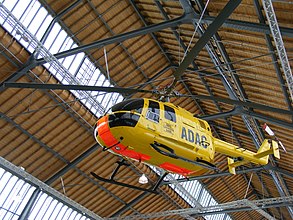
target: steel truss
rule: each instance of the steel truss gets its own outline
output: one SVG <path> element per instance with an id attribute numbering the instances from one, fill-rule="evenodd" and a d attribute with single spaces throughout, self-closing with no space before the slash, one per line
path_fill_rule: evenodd
<path id="1" fill-rule="evenodd" d="M 283 41 L 281 33 L 274 10 L 273 5 L 271 0 L 262 0 L 266 15 L 268 21 L 272 36 L 276 45 L 276 48 L 279 56 L 280 62 L 284 72 L 288 87 L 290 96 L 291 96 L 291 100 L 293 100 L 293 77 L 288 58 Z"/>
<path id="2" fill-rule="evenodd" d="M 245 211 L 252 211 L 254 210 L 260 212 L 261 214 L 269 219 L 275 219 L 267 213 L 263 211 L 263 209 L 273 207 L 277 207 L 288 206 L 293 204 L 293 196 L 288 196 L 286 197 L 271 198 L 256 200 L 250 200 L 244 199 L 220 204 L 213 206 L 198 208 L 193 208 L 174 210 L 140 215 L 133 215 L 124 217 L 114 218 L 108 218 L 108 220 L 120 220 L 145 219 L 149 219 L 162 217 L 178 215 L 183 216 L 181 215 L 201 216 L 212 215 L 222 213 L 234 212 Z"/>
<path id="3" fill-rule="evenodd" d="M 0 1 L 0 16 L 13 27 L 28 38 L 31 47 L 35 48 L 35 52 L 34 54 L 44 58 L 45 62 L 43 63 L 49 63 L 63 78 L 68 84 L 81 84 L 62 64 L 55 56 L 51 54 L 39 40 L 27 30 L 27 29 Z M 88 97 L 88 101 L 102 114 L 106 110 L 101 105 L 95 98 L 90 95 L 88 91 L 77 91 L 80 97 Z M 34 56 L 32 56 L 28 63 L 22 69 L 20 74 L 13 74 L 9 81 L 14 81 L 31 69 L 37 66 L 34 59 Z M 0 86 L 0 91 L 4 88 Z"/>
<path id="4" fill-rule="evenodd" d="M 90 219 L 95 219 L 100 220 L 104 219 L 74 201 L 65 196 L 41 181 L 31 175 L 19 167 L 18 167 L 1 157 L 0 158 L 0 167 L 14 175 L 33 186 L 36 187 L 36 197 L 41 191 L 51 196 L 76 211 L 83 214 L 85 216 Z"/>

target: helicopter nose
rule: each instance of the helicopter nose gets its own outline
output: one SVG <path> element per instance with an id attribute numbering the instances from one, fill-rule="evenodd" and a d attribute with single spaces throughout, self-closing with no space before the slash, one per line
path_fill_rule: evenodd
<path id="1" fill-rule="evenodd" d="M 100 118 L 97 122 L 96 131 L 97 135 L 99 135 L 100 136 L 109 131 L 108 118 L 108 116 L 104 116 Z"/>
<path id="2" fill-rule="evenodd" d="M 100 136 L 107 131 L 108 123 L 107 124 L 108 120 L 108 117 L 106 116 L 102 116 L 104 117 L 100 117 L 96 123 L 94 127 L 94 129 L 93 134 L 96 141 L 99 142 L 99 141 L 98 137 L 102 137 Z"/>
<path id="3" fill-rule="evenodd" d="M 98 137 L 98 129 L 97 122 L 94 127 L 94 133 L 93 134 L 96 141 L 98 142 L 97 135 Z"/>

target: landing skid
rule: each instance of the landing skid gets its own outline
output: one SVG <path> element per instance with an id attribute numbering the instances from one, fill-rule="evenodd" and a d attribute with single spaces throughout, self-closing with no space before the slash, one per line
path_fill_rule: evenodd
<path id="1" fill-rule="evenodd" d="M 133 189 L 147 192 L 152 193 L 158 194 L 157 190 L 164 178 L 168 173 L 169 172 L 165 172 L 158 180 L 154 185 L 153 187 L 149 188 L 144 188 L 133 185 L 128 184 L 114 180 L 114 178 L 121 166 L 128 166 L 130 165 L 125 162 L 125 159 L 121 159 L 123 160 L 117 162 L 118 165 L 117 166 L 114 170 L 112 174 L 109 179 L 108 179 L 101 177 L 95 173 L 91 171 L 91 175 L 100 181 L 117 185 L 130 188 Z"/>

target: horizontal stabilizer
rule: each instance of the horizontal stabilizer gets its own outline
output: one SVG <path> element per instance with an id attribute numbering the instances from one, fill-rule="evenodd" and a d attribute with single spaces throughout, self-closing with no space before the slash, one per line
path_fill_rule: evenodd
<path id="1" fill-rule="evenodd" d="M 231 165 L 235 162 L 234 161 L 232 158 L 228 157 L 227 160 L 228 158 L 228 165 L 229 171 L 230 173 L 235 175 L 236 173 L 235 167 Z"/>
<path id="2" fill-rule="evenodd" d="M 228 164 L 229 172 L 232 174 L 236 174 L 236 172 L 235 168 L 239 166 L 244 165 L 250 162 L 248 161 L 243 160 L 239 161 L 234 161 L 234 159 L 229 157 L 227 158 L 228 160 Z"/>

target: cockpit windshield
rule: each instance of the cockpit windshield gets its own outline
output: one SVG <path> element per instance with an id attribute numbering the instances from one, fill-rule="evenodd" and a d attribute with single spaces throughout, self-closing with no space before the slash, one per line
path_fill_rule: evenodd
<path id="1" fill-rule="evenodd" d="M 141 114 L 144 103 L 144 100 L 142 99 L 131 99 L 119 103 L 113 106 L 109 109 L 107 113 L 110 113 L 118 111 L 134 111 L 140 114 Z"/>

